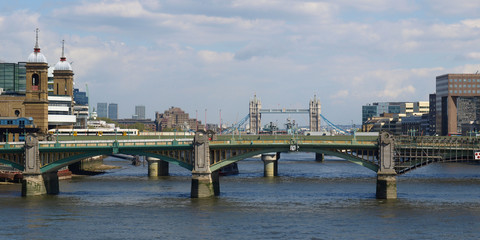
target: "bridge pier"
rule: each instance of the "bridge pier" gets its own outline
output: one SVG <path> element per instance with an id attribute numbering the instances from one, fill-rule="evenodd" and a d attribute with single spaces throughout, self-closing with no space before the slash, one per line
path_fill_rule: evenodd
<path id="1" fill-rule="evenodd" d="M 396 199 L 397 197 L 397 189 L 396 180 L 397 178 L 395 173 L 377 173 L 376 199 Z"/>
<path id="2" fill-rule="evenodd" d="M 148 175 L 149 177 L 168 176 L 169 174 L 169 163 L 160 159 L 151 157 L 149 157 L 147 158 L 148 166 Z"/>
<path id="3" fill-rule="evenodd" d="M 46 188 L 42 174 L 23 174 L 22 185 L 22 196 L 34 196 L 47 194 L 47 192 Z"/>
<path id="4" fill-rule="evenodd" d="M 192 173 L 191 192 L 191 198 L 204 198 L 211 197 L 219 195 L 220 191 L 219 181 L 219 177 L 218 170 L 212 173 L 210 169 L 210 161 L 209 138 L 213 137 L 211 133 L 206 132 L 202 131 L 196 131 L 193 143 L 194 147 L 194 161 Z"/>
<path id="5" fill-rule="evenodd" d="M 380 150 L 379 153 L 379 168 L 377 172 L 377 176 L 376 199 L 396 199 L 397 197 L 396 175 L 394 157 L 394 140 L 393 135 L 387 132 L 383 132 L 380 134 L 379 143 Z"/>
<path id="6" fill-rule="evenodd" d="M 48 172 L 42 174 L 40 167 L 39 149 L 38 138 L 35 134 L 28 134 L 25 141 L 25 161 L 23 174 L 22 187 L 22 196 L 32 196 L 48 194 L 59 194 L 59 183 L 57 171 Z"/>
<path id="7" fill-rule="evenodd" d="M 220 193 L 219 175 L 217 171 L 213 172 L 192 172 L 191 198 L 205 198 L 214 196 L 218 196 Z"/>
<path id="8" fill-rule="evenodd" d="M 264 163 L 264 176 L 267 177 L 271 177 L 278 176 L 278 165 L 279 153 L 267 153 L 261 155 L 261 158 Z"/>
<path id="9" fill-rule="evenodd" d="M 324 158 L 324 154 L 322 153 L 315 153 L 315 161 L 320 162 L 324 162 L 325 160 Z"/>

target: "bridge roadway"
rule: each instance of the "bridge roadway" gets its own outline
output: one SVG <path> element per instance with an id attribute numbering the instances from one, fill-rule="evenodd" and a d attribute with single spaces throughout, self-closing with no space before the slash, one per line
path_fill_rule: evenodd
<path id="1" fill-rule="evenodd" d="M 316 159 L 322 161 L 325 154 L 339 157 L 368 168 L 377 173 L 377 198 L 384 199 L 396 198 L 396 176 L 435 162 L 450 162 L 475 161 L 475 152 L 480 152 L 480 142 L 478 138 L 456 137 L 416 137 L 394 136 L 385 132 L 378 137 L 342 136 L 274 136 L 248 135 L 241 137 L 217 136 L 210 132 L 198 131 L 193 139 L 149 139 L 127 140 L 57 141 L 39 141 L 35 135 L 28 135 L 26 142 L 0 143 L 0 163 L 8 165 L 23 172 L 22 195 L 26 196 L 46 194 L 59 194 L 57 170 L 89 157 L 100 155 L 122 154 L 146 156 L 149 163 L 149 176 L 168 176 L 168 163 L 176 164 L 192 172 L 191 197 L 208 197 L 220 194 L 218 170 L 235 162 L 260 154 L 264 163 L 264 176 L 269 177 L 277 176 L 277 165 L 281 152 L 292 152 L 299 151 L 316 153 Z"/>

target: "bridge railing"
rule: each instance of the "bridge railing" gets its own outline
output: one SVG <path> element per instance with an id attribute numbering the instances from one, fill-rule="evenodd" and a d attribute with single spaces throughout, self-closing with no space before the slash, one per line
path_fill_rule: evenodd
<path id="1" fill-rule="evenodd" d="M 293 139 L 289 140 L 283 139 L 277 139 L 255 140 L 238 140 L 232 139 L 234 140 L 217 140 L 209 142 L 213 145 L 218 144 L 228 144 L 232 145 L 234 144 L 241 145 L 264 144 L 313 144 L 311 145 L 320 144 L 331 144 L 354 145 L 373 145 L 377 144 L 377 141 L 367 140 L 315 140 Z"/>
<path id="2" fill-rule="evenodd" d="M 182 139 L 178 140 L 172 139 L 146 139 L 142 140 L 93 140 L 71 141 L 45 141 L 39 142 L 39 147 L 46 147 L 44 148 L 53 147 L 57 148 L 62 147 L 105 147 L 112 146 L 115 144 L 119 144 L 116 146 L 146 146 L 181 145 L 185 145 L 192 144 L 193 139 Z"/>
<path id="3" fill-rule="evenodd" d="M 403 136 L 395 136 L 395 143 L 396 147 L 405 148 L 434 148 L 451 149 L 474 150 L 480 150 L 480 138 L 472 137 L 456 137 L 448 136 L 450 137 L 440 136 L 421 136 L 417 137 Z"/>
<path id="4" fill-rule="evenodd" d="M 23 142 L 3 142 L 1 143 L 0 144 L 0 149 L 8 149 L 23 148 L 25 143 Z"/>

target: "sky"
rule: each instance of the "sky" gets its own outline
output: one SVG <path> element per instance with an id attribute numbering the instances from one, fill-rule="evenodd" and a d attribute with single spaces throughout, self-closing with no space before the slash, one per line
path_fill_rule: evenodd
<path id="1" fill-rule="evenodd" d="M 213 123 L 221 122 L 231 124 L 248 115 L 248 103 L 255 95 L 262 101 L 262 108 L 308 108 L 309 101 L 315 96 L 322 102 L 322 115 L 337 124 L 361 123 L 361 106 L 372 102 L 395 101 L 428 101 L 428 94 L 435 92 L 435 77 L 448 73 L 476 73 L 480 68 L 480 1 L 460 0 L 355 0 L 310 1 L 278 0 L 174 0 L 166 1 L 144 0 L 102 0 L 98 1 L 48 0 L 0 1 L 0 61 L 11 62 L 25 61 L 35 45 L 35 29 L 39 27 L 39 46 L 52 67 L 61 57 L 61 41 L 65 39 L 65 53 L 74 70 L 75 87 L 84 90 L 87 84 L 89 89 L 90 105 L 95 107 L 98 102 L 119 103 L 119 118 L 130 118 L 134 113 L 135 105 L 145 105 L 147 118 L 154 118 L 154 111 L 162 112 L 173 106 L 181 108 L 194 117 Z M 287 115 L 263 116 L 262 122 L 274 121 L 285 122 Z M 290 116 L 301 124 L 308 124 L 308 115 Z"/>

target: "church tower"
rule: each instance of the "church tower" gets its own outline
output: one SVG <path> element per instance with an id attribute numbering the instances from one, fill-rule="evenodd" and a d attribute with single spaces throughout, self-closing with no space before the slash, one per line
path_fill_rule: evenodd
<path id="1" fill-rule="evenodd" d="M 40 48 L 38 42 L 38 27 L 36 30 L 36 43 L 33 51 L 29 56 L 26 65 L 26 95 L 24 103 L 25 109 L 25 117 L 32 117 L 37 128 L 39 128 L 40 132 L 45 133 L 48 131 L 48 64 L 45 56 L 40 52 Z"/>
<path id="2" fill-rule="evenodd" d="M 67 96 L 67 95 L 73 98 L 73 77 L 74 73 L 73 73 L 71 65 L 66 61 L 66 58 L 64 52 L 64 39 L 62 42 L 62 55 L 59 62 L 55 65 L 53 73 L 54 77 L 54 95 L 60 95 Z"/>

